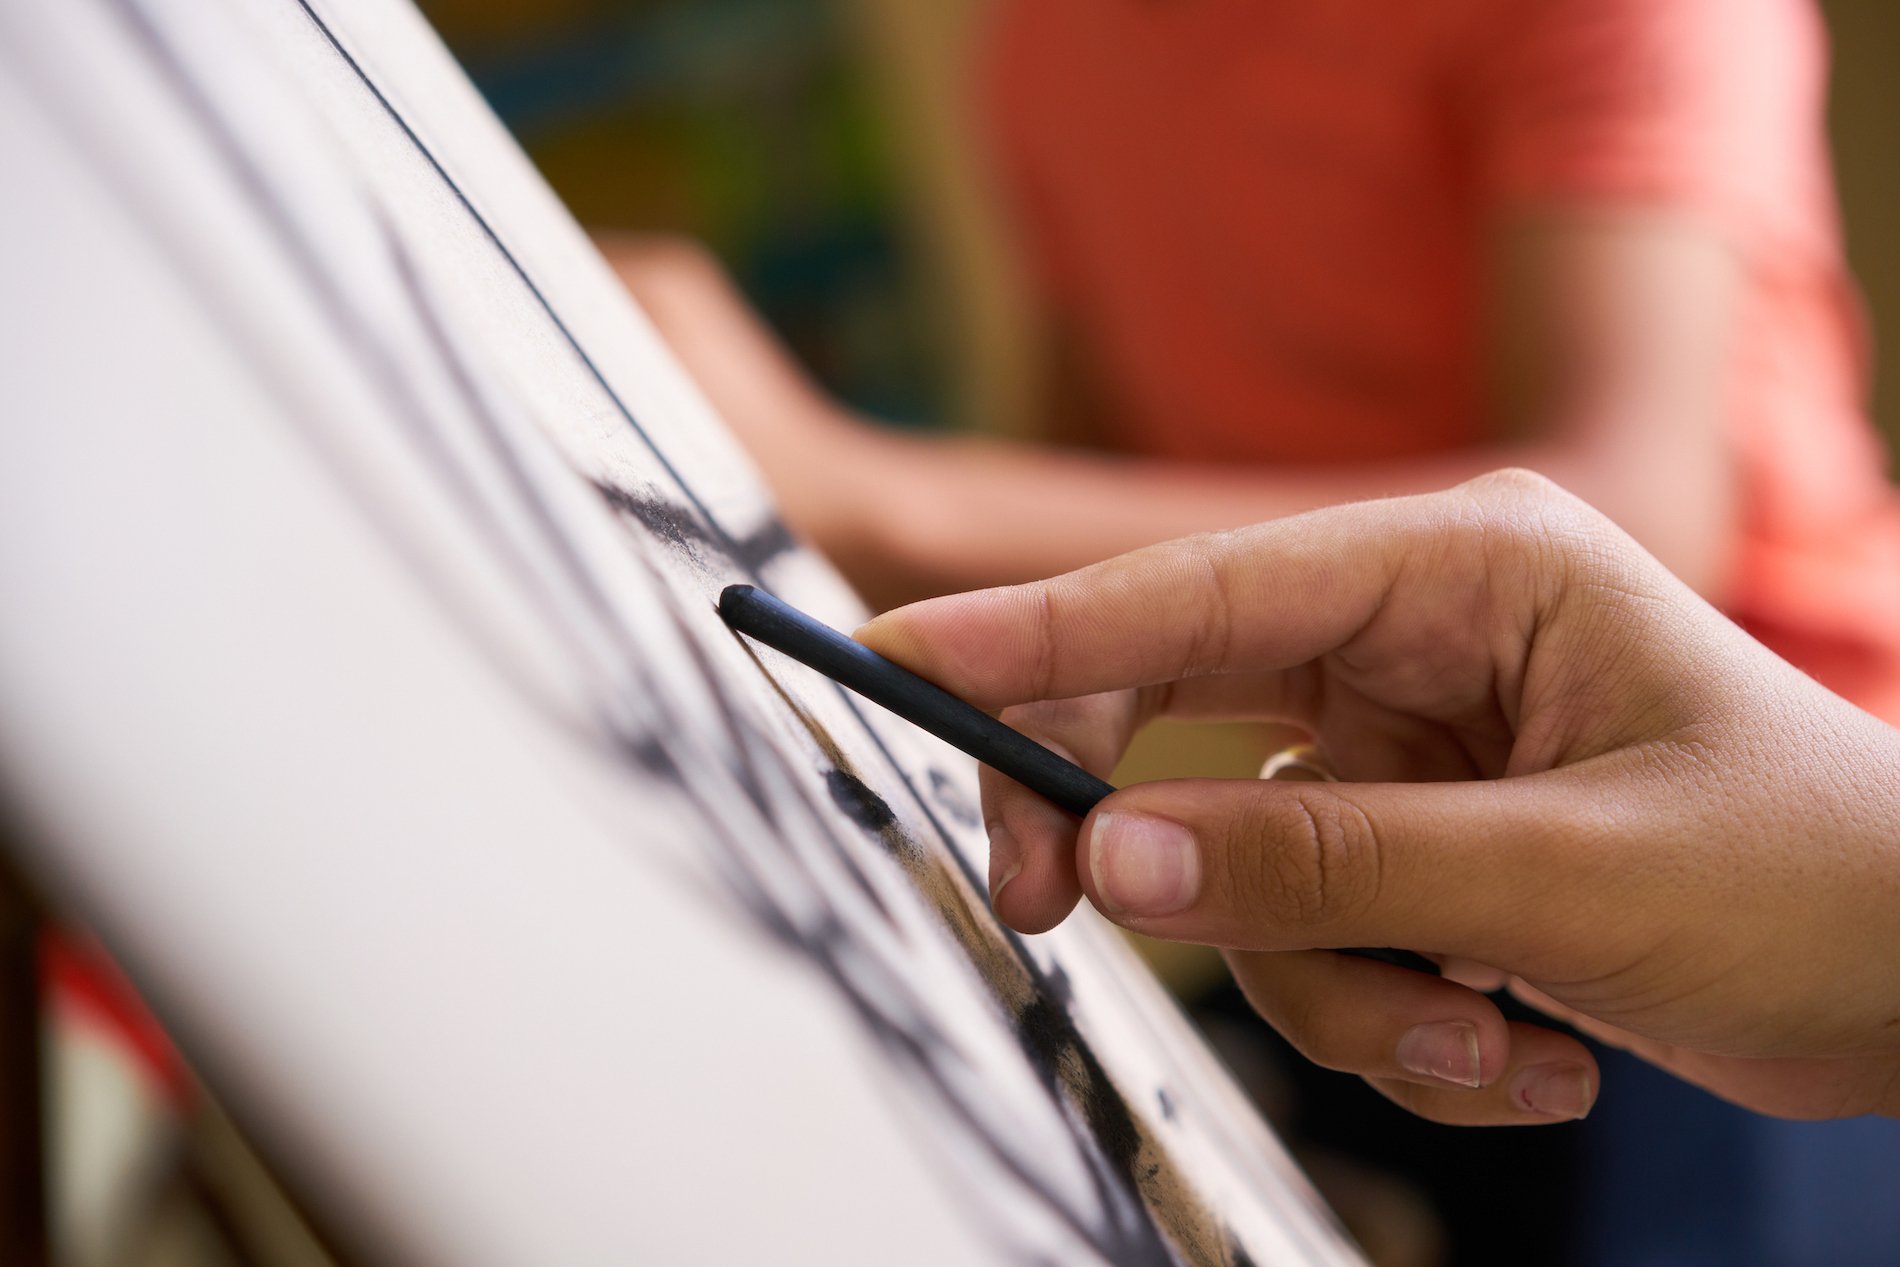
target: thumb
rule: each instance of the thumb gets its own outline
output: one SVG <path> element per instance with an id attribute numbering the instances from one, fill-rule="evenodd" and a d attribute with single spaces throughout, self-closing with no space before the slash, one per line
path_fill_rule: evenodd
<path id="1" fill-rule="evenodd" d="M 1508 779 L 1460 783 L 1376 784 L 1190 780 L 1138 784 L 1104 800 L 1089 816 L 1079 837 L 1078 875 L 1090 900 L 1112 920 L 1152 936 L 1239 949 L 1273 951 L 1370 945 L 1458 955 L 1519 970 L 1547 971 L 1552 925 L 1590 919 L 1592 888 L 1583 868 L 1594 864 L 1600 889 L 1606 858 L 1590 847 L 1590 814 L 1598 802 L 1579 781 L 1554 772 Z"/>

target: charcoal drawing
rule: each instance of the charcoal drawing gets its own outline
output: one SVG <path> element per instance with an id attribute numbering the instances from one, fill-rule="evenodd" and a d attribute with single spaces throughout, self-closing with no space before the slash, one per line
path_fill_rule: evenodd
<path id="1" fill-rule="evenodd" d="M 276 0 L 255 4 L 74 0 L 69 6 L 23 5 L 0 20 L 0 68 L 114 204 L 139 209 L 126 241 L 160 261 L 231 362 L 306 456 L 309 475 L 353 509 L 338 533 L 366 532 L 484 667 L 498 703 L 535 719 L 517 735 L 524 771 L 554 765 L 602 787 L 598 834 L 627 855 L 627 918 L 660 904 L 689 907 L 728 938 L 732 963 L 794 961 L 826 987 L 887 1084 L 862 1093 L 887 1098 L 964 1213 L 971 1238 L 1000 1261 L 1141 1264 L 1353 1263 L 1353 1252 L 1302 1180 L 1132 962 L 1099 927 L 1026 940 L 991 917 L 978 865 L 983 847 L 972 769 L 960 758 L 788 661 L 748 647 L 723 629 L 711 599 L 739 579 L 848 612 L 853 600 L 827 568 L 794 541 L 737 454 L 598 265 L 570 249 L 579 234 L 542 197 L 402 0 Z M 213 199 L 262 243 L 284 323 L 256 319 L 260 281 L 233 274 L 189 199 Z M 126 152 L 134 127 L 160 127 L 207 172 L 202 187 L 170 187 Z M 90 57 L 119 58 L 151 92 L 139 121 L 108 109 Z M 325 369 L 365 402 L 360 412 L 318 407 L 305 379 L 321 344 Z M 711 1113 L 721 1088 L 701 1085 L 706 1127 L 747 1148 L 746 1128 Z M 567 847 L 559 839 L 505 840 L 533 885 L 533 859 Z M 688 1045 L 704 1039 L 682 1024 L 651 1040 Z M 156 925 L 217 913 L 153 910 Z M 824 1262 L 822 1228 L 805 1253 Z M 875 1187 L 870 1169 L 842 1180 Z"/>

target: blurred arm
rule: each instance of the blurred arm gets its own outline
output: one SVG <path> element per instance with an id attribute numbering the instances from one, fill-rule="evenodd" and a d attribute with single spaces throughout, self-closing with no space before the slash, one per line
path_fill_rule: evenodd
<path id="1" fill-rule="evenodd" d="M 674 243 L 611 252 L 617 267 L 687 367 L 765 468 L 791 523 L 834 559 L 874 604 L 1048 576 L 1157 541 L 1269 519 L 1327 504 L 1438 489 L 1507 464 L 1538 470 L 1604 510 L 1690 584 L 1706 592 L 1722 578 L 1734 494 L 1722 429 L 1724 362 L 1738 294 L 1737 268 L 1716 236 L 1679 221 L 1631 214 L 1557 211 L 1521 216 L 1496 235 L 1490 349 L 1495 385 L 1494 441 L 1460 453 L 1406 462 L 1242 469 L 1115 458 L 978 438 L 896 434 L 852 418 L 815 388 L 753 315 L 710 256 Z"/>

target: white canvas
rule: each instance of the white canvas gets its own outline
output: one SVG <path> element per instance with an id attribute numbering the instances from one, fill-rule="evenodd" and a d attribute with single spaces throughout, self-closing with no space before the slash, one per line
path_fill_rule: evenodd
<path id="1" fill-rule="evenodd" d="M 712 606 L 724 584 L 752 580 L 846 629 L 864 614 L 838 577 L 780 526 L 750 465 L 417 15 L 391 0 L 28 0 L 0 10 L 0 392 L 0 774 L 37 874 L 106 938 L 191 1055 L 310 1202 L 364 1254 L 407 1263 L 1352 1263 L 1358 1260 L 1293 1166 L 1113 932 L 1086 912 L 1039 939 L 1004 931 L 988 914 L 972 766 L 955 752 L 722 628 Z"/>

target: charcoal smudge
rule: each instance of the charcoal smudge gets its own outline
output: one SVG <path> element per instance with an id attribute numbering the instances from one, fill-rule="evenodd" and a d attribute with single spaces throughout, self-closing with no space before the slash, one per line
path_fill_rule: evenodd
<path id="1" fill-rule="evenodd" d="M 651 534 L 703 566 L 708 552 L 754 574 L 777 558 L 795 548 L 797 541 L 786 524 L 776 517 L 769 518 L 749 535 L 735 538 L 709 528 L 694 511 L 652 493 L 640 494 L 597 480 L 592 485 L 612 509 L 637 522 Z"/>
<path id="2" fill-rule="evenodd" d="M 826 785 L 834 803 L 862 828 L 874 835 L 881 836 L 897 825 L 896 815 L 887 802 L 855 775 L 841 768 L 833 768 L 825 774 Z"/>
<path id="3" fill-rule="evenodd" d="M 1026 1052 L 1045 1076 L 1061 1079 L 1065 1057 L 1080 1063 L 1080 1086 L 1075 1089 L 1091 1130 L 1116 1170 L 1132 1179 L 1139 1173 L 1136 1163 L 1143 1143 L 1142 1133 L 1129 1107 L 1111 1083 L 1103 1066 L 1081 1035 L 1068 1011 L 1046 991 L 1040 990 L 1018 1016 L 1018 1026 Z"/>

